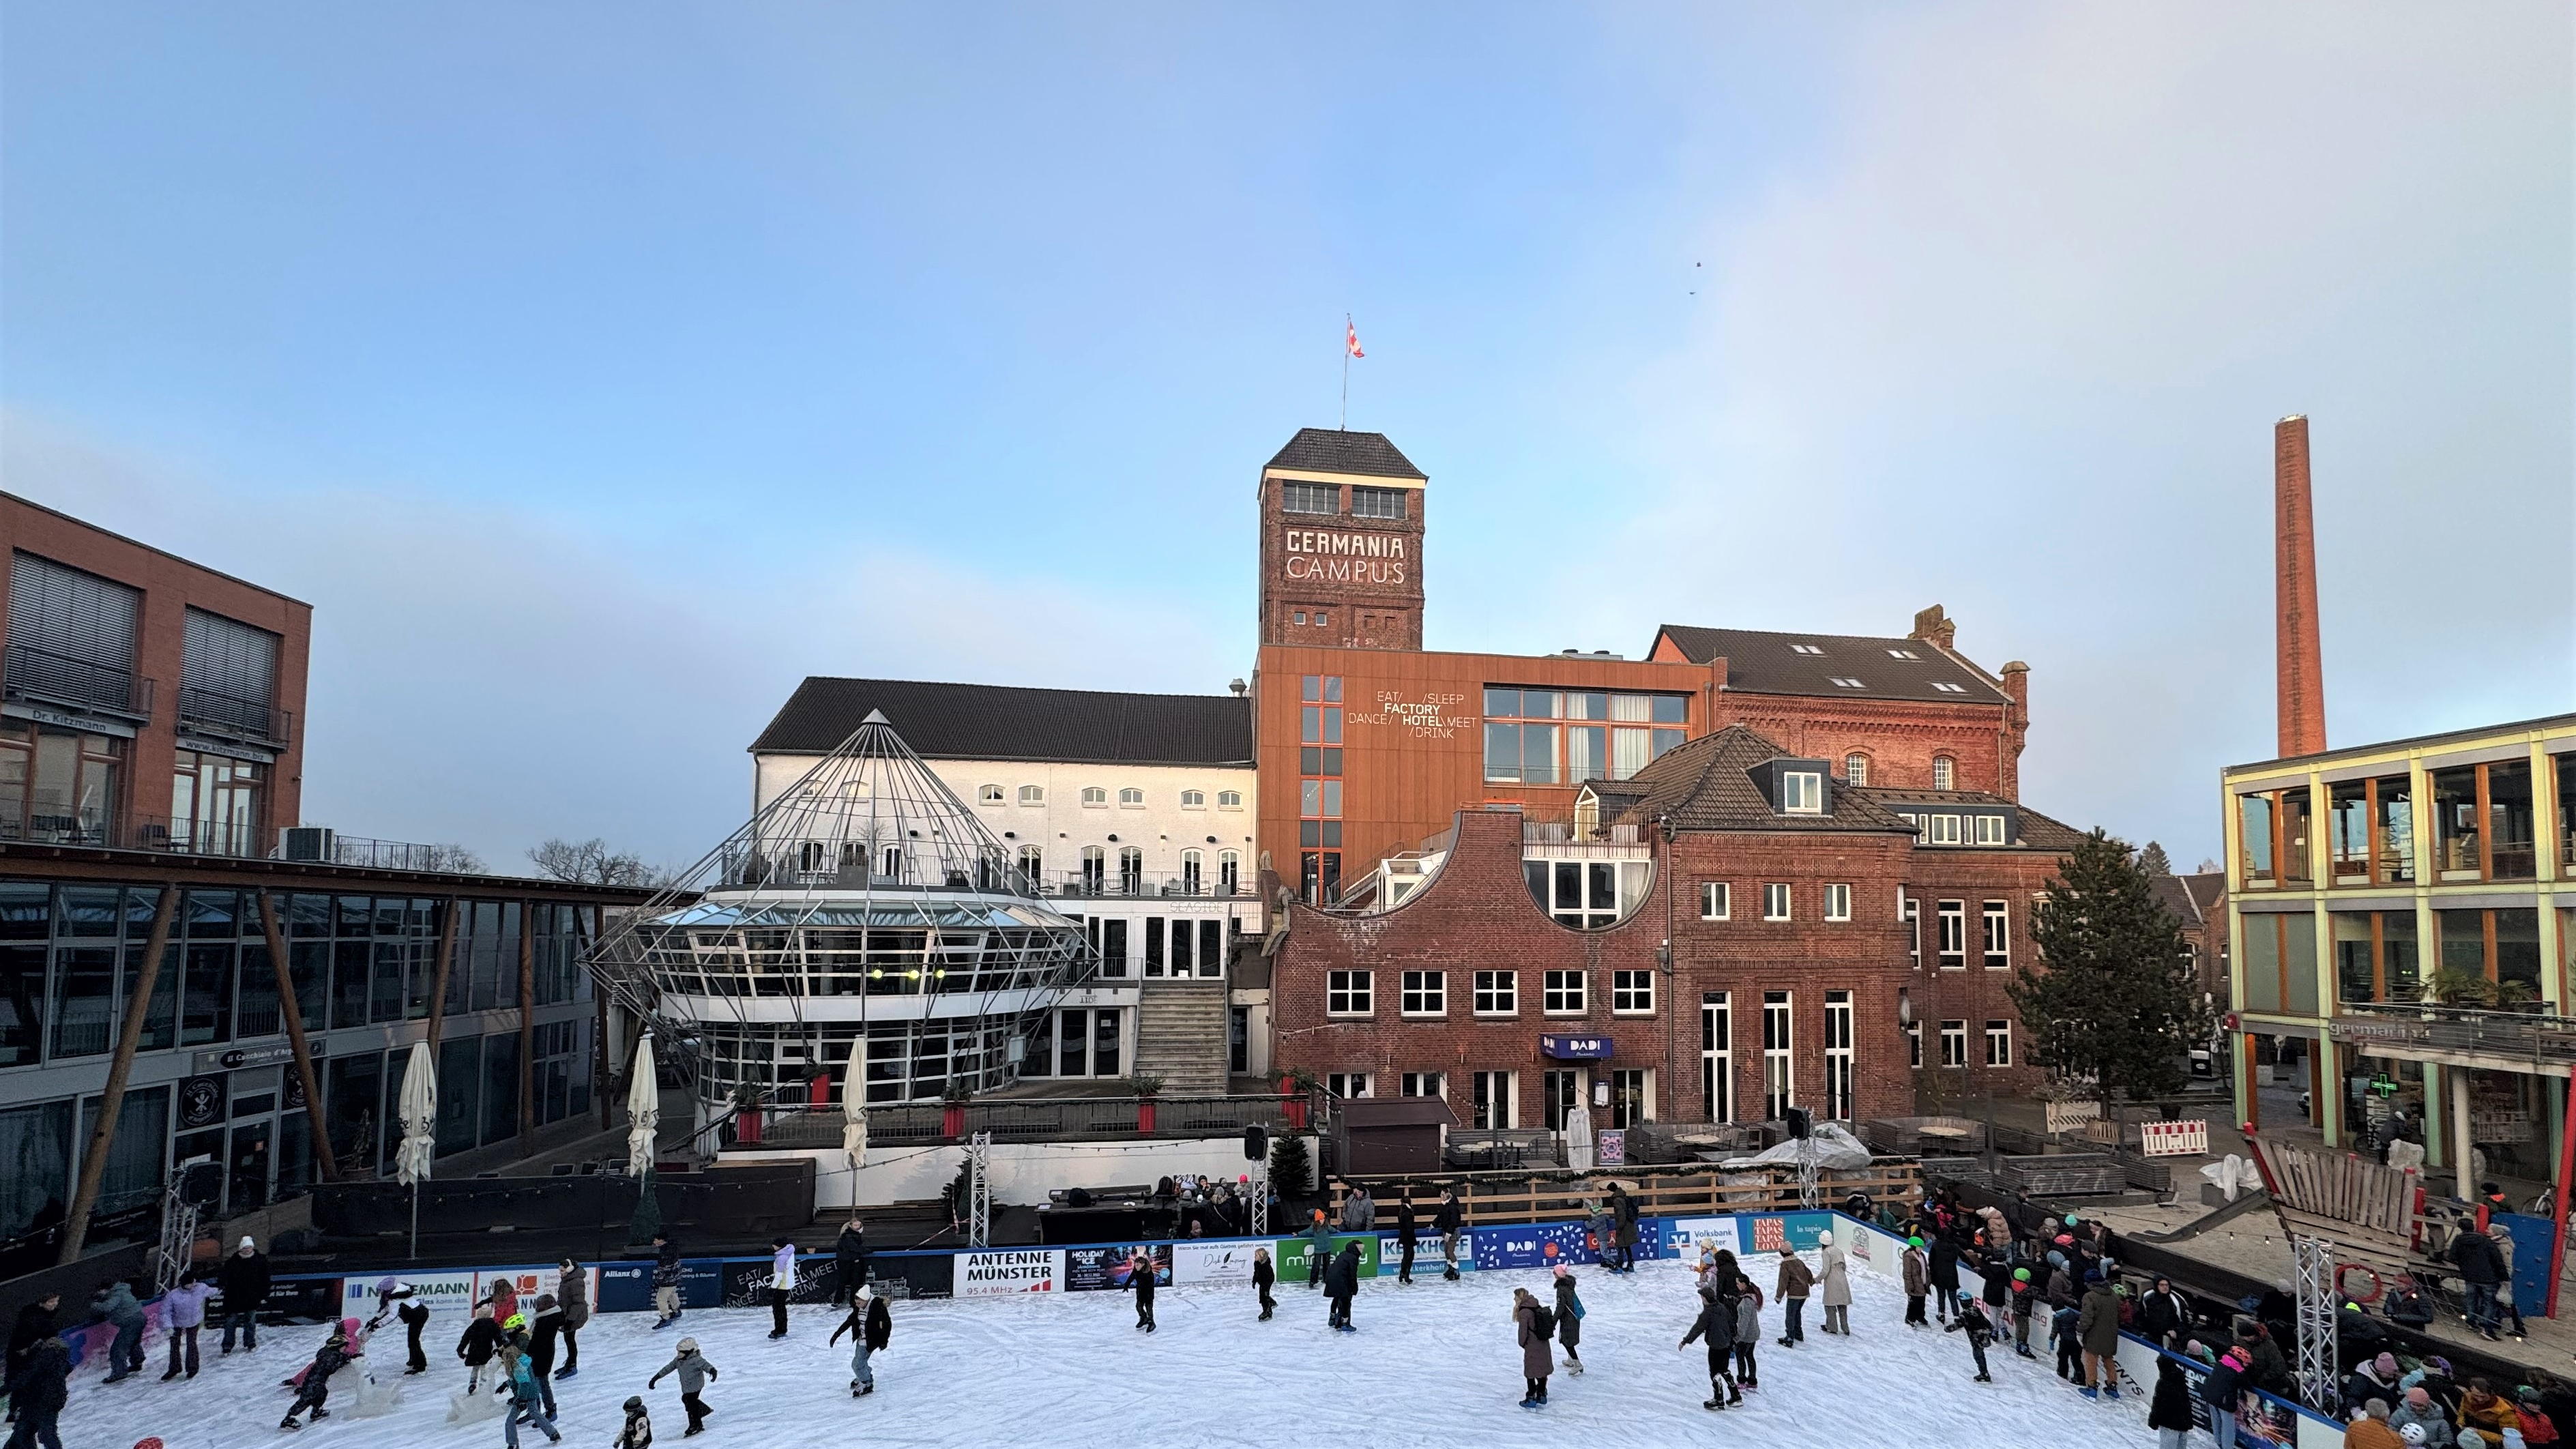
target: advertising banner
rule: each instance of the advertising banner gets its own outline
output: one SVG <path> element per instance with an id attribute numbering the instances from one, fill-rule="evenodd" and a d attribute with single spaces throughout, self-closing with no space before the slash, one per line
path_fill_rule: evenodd
<path id="1" fill-rule="evenodd" d="M 766 1307 L 776 1271 L 770 1259 L 762 1258 L 750 1260 L 722 1260 L 722 1303 L 728 1307 Z M 798 1258 L 790 1303 L 821 1303 L 830 1301 L 835 1283 L 835 1264 L 829 1256 L 813 1255 Z"/>
<path id="2" fill-rule="evenodd" d="M 1249 1285 L 1253 1280 L 1253 1250 L 1268 1244 L 1245 1241 L 1204 1242 L 1181 1241 L 1173 1245 L 1172 1281 L 1183 1285 L 1220 1284 Z"/>
<path id="3" fill-rule="evenodd" d="M 1625 1164 L 1624 1130 L 1608 1129 L 1597 1132 L 1596 1165 L 1602 1167 L 1618 1166 Z"/>
<path id="4" fill-rule="evenodd" d="M 1742 1246 L 1738 1220 L 1730 1215 L 1668 1219 L 1663 1222 L 1665 1243 L 1673 1256 L 1694 1264 L 1704 1254 L 1722 1250 L 1740 1255 Z"/>
<path id="5" fill-rule="evenodd" d="M 1831 1212 L 1814 1211 L 1788 1214 L 1753 1215 L 1740 1218 L 1744 1242 L 1739 1254 L 1775 1255 L 1785 1247 L 1797 1252 L 1810 1252 L 1818 1247 L 1818 1234 L 1833 1228 L 1835 1220 Z"/>
<path id="6" fill-rule="evenodd" d="M 1273 1249 L 1278 1281 L 1283 1287 L 1293 1282 L 1302 1286 L 1309 1278 L 1308 1252 L 1310 1240 L 1303 1237 L 1278 1239 Z M 1372 1234 L 1363 1236 L 1335 1235 L 1326 1245 L 1327 1256 L 1337 1255 L 1345 1243 L 1356 1241 L 1361 1244 L 1360 1278 L 1376 1277 L 1380 1271 L 1379 1238 Z"/>
<path id="7" fill-rule="evenodd" d="M 1131 1287 L 1132 1259 L 1143 1255 L 1151 1264 L 1158 1287 L 1173 1283 L 1175 1245 L 1168 1242 L 1065 1249 L 1064 1283 L 1067 1291 L 1125 1290 Z"/>
<path id="8" fill-rule="evenodd" d="M 462 1324 L 480 1298 L 477 1273 L 472 1270 L 428 1270 L 413 1272 L 389 1269 L 381 1271 L 353 1273 L 343 1277 L 339 1316 L 365 1320 L 375 1315 L 377 1285 L 389 1276 L 414 1288 L 414 1299 L 431 1309 L 434 1319 Z"/>
<path id="9" fill-rule="evenodd" d="M 604 1264 L 596 1271 L 597 1291 L 592 1301 L 595 1311 L 603 1313 L 644 1311 L 652 1308 L 651 1263 L 642 1261 L 624 1260 Z"/>
<path id="10" fill-rule="evenodd" d="M 1066 1251 L 1059 1249 L 992 1250 L 957 1254 L 954 1259 L 953 1293 L 959 1297 L 1061 1291 L 1066 1273 Z"/>
<path id="11" fill-rule="evenodd" d="M 515 1297 L 532 1302 L 538 1294 L 560 1296 L 560 1269 L 553 1266 L 534 1267 L 485 1269 L 478 1273 L 475 1290 L 477 1301 L 488 1300 L 498 1285 L 506 1281 Z M 532 1311 L 523 1307 L 522 1312 Z"/>
<path id="12" fill-rule="evenodd" d="M 682 1308 L 714 1308 L 724 1306 L 723 1285 L 723 1260 L 710 1258 L 683 1259 L 681 1267 L 680 1294 Z"/>
<path id="13" fill-rule="evenodd" d="M 1476 1228 L 1473 1233 L 1475 1266 L 1484 1269 L 1546 1268 L 1561 1263 L 1589 1263 L 1597 1260 L 1590 1244 L 1587 1225 L 1579 1222 Z"/>

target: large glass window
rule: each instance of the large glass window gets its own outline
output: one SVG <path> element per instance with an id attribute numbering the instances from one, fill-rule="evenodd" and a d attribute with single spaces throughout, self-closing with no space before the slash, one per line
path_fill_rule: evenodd
<path id="1" fill-rule="evenodd" d="M 1400 520 L 1406 517 L 1406 489 L 1354 486 L 1351 491 L 1351 517 Z"/>
<path id="2" fill-rule="evenodd" d="M 0 1066 L 32 1064 L 40 1059 L 52 912 L 52 888 L 39 883 L 0 883 Z"/>
<path id="3" fill-rule="evenodd" d="M 1340 513 L 1340 486 L 1331 484 L 1282 482 L 1282 507 L 1284 512 L 1331 515 Z"/>
<path id="4" fill-rule="evenodd" d="M 2251 1011 L 2315 1016 L 2318 1010 L 2317 955 L 2313 915 L 2307 912 L 2245 913 L 2243 939 L 2236 944 L 2243 971 L 2245 1008 Z"/>
<path id="5" fill-rule="evenodd" d="M 1825 1116 L 1837 1120 L 1849 1120 L 1853 1114 L 1854 1090 L 1854 1041 L 1853 994 L 1847 990 L 1830 990 L 1825 993 Z"/>
<path id="6" fill-rule="evenodd" d="M 1784 1116 L 1787 1108 L 1795 1104 L 1792 994 L 1786 991 L 1765 991 L 1762 1000 L 1763 1068 L 1765 1120 L 1776 1120 Z"/>
<path id="7" fill-rule="evenodd" d="M 2330 822 L 2331 882 L 2338 886 L 2411 883 L 2414 878 L 2412 792 L 2411 777 L 2401 774 L 2334 784 L 2330 790 Z"/>
<path id="8" fill-rule="evenodd" d="M 1576 784 L 1595 778 L 1627 779 L 1686 738 L 1687 697 L 1489 686 L 1484 690 L 1486 779 L 1489 783 Z"/>
<path id="9" fill-rule="evenodd" d="M 147 1205 L 161 1194 L 170 1151 L 170 1087 L 128 1089 L 120 1103 L 94 1212 L 111 1215 Z M 78 1140 L 85 1146 L 97 1130 L 103 1098 L 94 1096 L 83 1099 Z"/>
<path id="10" fill-rule="evenodd" d="M 13 720 L 0 720 L 0 839 L 71 845 L 108 845 L 123 741 L 115 737 Z"/>
<path id="11" fill-rule="evenodd" d="M 2332 915 L 2337 991 L 2341 1002 L 2353 1004 L 2381 1001 L 2413 1001 L 2421 995 L 2415 914 L 2410 910 L 2386 912 L 2339 912 Z"/>
<path id="12" fill-rule="evenodd" d="M 66 1099 L 0 1110 L 0 1239 L 13 1239 L 66 1220 L 71 1171 L 72 1101 Z"/>
<path id="13" fill-rule="evenodd" d="M 187 748 L 175 752 L 169 831 L 169 847 L 200 854 L 240 857 L 261 855 L 260 805 L 266 766 Z"/>
<path id="14" fill-rule="evenodd" d="M 1524 861 L 1525 878 L 1535 901 L 1558 923 L 1579 929 L 1599 929 L 1614 925 L 1645 896 L 1650 882 L 1651 863 L 1643 861 L 1572 861 L 1538 859 Z"/>
<path id="15" fill-rule="evenodd" d="M 2248 884 L 2277 884 L 2274 868 L 2276 810 L 2273 795 L 2257 793 L 2238 796 L 2242 879 Z"/>
<path id="16" fill-rule="evenodd" d="M 1731 1006 L 1730 993 L 1722 991 L 1704 992 L 1701 1017 L 1702 1031 L 1702 1088 L 1707 1121 L 1731 1122 L 1733 1113 Z"/>
<path id="17" fill-rule="evenodd" d="M 2486 853 L 2480 802 L 2480 770 L 2474 765 L 2433 772 L 2430 777 L 2435 828 L 2435 879 L 2443 882 L 2485 879 Z"/>

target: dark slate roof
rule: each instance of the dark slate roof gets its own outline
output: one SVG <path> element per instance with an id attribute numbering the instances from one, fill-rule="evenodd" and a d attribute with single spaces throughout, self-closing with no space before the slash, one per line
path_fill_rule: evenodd
<path id="1" fill-rule="evenodd" d="M 1306 471 L 1428 480 L 1426 475 L 1413 465 L 1382 433 L 1303 428 L 1265 466 Z"/>
<path id="2" fill-rule="evenodd" d="M 2017 812 L 2020 834 L 2018 848 L 2066 852 L 2086 837 L 2087 833 L 1997 794 L 1981 791 L 1941 791 L 1868 787 L 1855 790 L 1892 811 L 1942 804 L 2009 808 Z"/>
<path id="3" fill-rule="evenodd" d="M 1596 793 L 1634 798 L 1630 813 L 1646 819 L 1668 818 L 1677 830 L 1782 830 L 1802 832 L 1890 831 L 1911 836 L 1915 829 L 1859 792 L 1835 789 L 1832 814 L 1784 815 L 1775 812 L 1748 770 L 1766 761 L 1791 754 L 1743 725 L 1731 725 L 1667 751 L 1628 780 L 1596 788 Z"/>
<path id="4" fill-rule="evenodd" d="M 753 752 L 825 753 L 845 742 L 871 710 L 881 711 L 906 743 L 921 757 L 1137 764 L 1250 766 L 1254 752 L 1250 700 L 1234 696 L 1162 695 L 994 686 L 976 684 L 808 677 L 751 746 Z"/>
<path id="5" fill-rule="evenodd" d="M 1722 656 L 1728 661 L 1727 689 L 1741 692 L 1845 698 L 1876 697 L 1956 703 L 2007 704 L 2007 697 L 1981 672 L 1927 641 L 1900 637 L 1845 636 L 1711 628 L 1667 624 L 1659 632 L 1659 638 L 1669 638 L 1691 662 L 1704 664 Z M 1859 679 L 1866 688 L 1854 690 L 1831 683 L 1836 676 Z M 1962 693 L 1934 689 L 1935 681 L 1960 684 Z M 1906 649 L 1919 657 L 1913 661 L 1890 656 L 1889 650 Z M 1791 647 L 1802 644 L 1820 648 L 1821 654 L 1804 654 Z"/>
<path id="6" fill-rule="evenodd" d="M 2151 878 L 2151 887 L 2155 895 L 2185 928 L 2195 928 L 2202 924 L 2202 914 L 2182 878 L 2174 875 L 2163 875 Z"/>
<path id="7" fill-rule="evenodd" d="M 2201 923 L 2222 912 L 2226 888 L 2226 874 L 2221 871 L 2175 876 L 2189 896 L 2194 906 L 2193 912 L 2185 918 L 2188 923 Z"/>

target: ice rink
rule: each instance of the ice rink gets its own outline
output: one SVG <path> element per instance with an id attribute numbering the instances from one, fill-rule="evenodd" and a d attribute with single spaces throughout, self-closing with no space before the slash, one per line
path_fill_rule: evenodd
<path id="1" fill-rule="evenodd" d="M 1780 1350 L 1777 1304 L 1765 1304 L 1760 1390 L 1738 1409 L 1709 1413 L 1703 1350 L 1676 1348 L 1697 1307 L 1686 1269 L 1655 1262 L 1622 1279 L 1580 1268 L 1585 1376 L 1556 1373 L 1545 1410 L 1523 1411 L 1509 1288 L 1543 1289 L 1541 1272 L 1471 1271 L 1460 1282 L 1371 1280 L 1357 1300 L 1353 1335 L 1327 1331 L 1323 1298 L 1299 1284 L 1282 1289 L 1278 1317 L 1259 1323 L 1249 1288 L 1163 1289 L 1156 1335 L 1135 1332 L 1132 1297 L 1111 1292 L 895 1303 L 892 1344 L 874 1359 L 879 1391 L 859 1401 L 848 1394 L 848 1339 L 826 1349 L 838 1312 L 797 1307 L 788 1339 L 771 1343 L 766 1310 L 698 1310 L 658 1334 L 643 1313 L 599 1317 L 582 1334 L 582 1373 L 556 1388 L 567 1445 L 606 1445 L 628 1394 L 645 1394 L 659 1444 L 678 1444 L 685 1422 L 674 1378 L 643 1388 L 686 1332 L 721 1372 L 706 1394 L 715 1411 L 696 1446 L 1240 1445 L 1245 1444 L 1660 1446 L 1697 1441 L 2074 1449 L 2133 1449 L 2149 1441 L 2143 1398 L 2087 1403 L 2040 1361 L 1990 1353 L 1998 1382 L 1977 1385 L 1962 1334 L 1905 1329 L 1895 1284 L 1855 1271 L 1852 1337 L 1820 1337 L 1813 1306 L 1804 1347 Z M 92 1372 L 76 1377 L 61 1427 L 67 1449 L 125 1449 L 151 1434 L 177 1449 L 308 1443 L 431 1449 L 502 1443 L 500 1420 L 446 1424 L 448 1398 L 465 1380 L 452 1348 L 463 1323 L 443 1314 L 429 1325 L 430 1374 L 404 1380 L 406 1399 L 384 1418 L 333 1417 L 291 1436 L 276 1427 L 290 1399 L 278 1381 L 309 1358 L 325 1331 L 311 1326 L 268 1334 L 258 1355 L 209 1356 L 197 1381 L 160 1384 L 157 1355 L 145 1376 L 108 1388 Z M 400 1335 L 385 1334 L 370 1358 L 400 1374 Z"/>

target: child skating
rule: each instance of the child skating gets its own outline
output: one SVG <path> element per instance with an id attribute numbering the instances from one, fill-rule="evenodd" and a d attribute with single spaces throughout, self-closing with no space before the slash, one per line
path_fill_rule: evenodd
<path id="1" fill-rule="evenodd" d="M 1253 1281 L 1260 1307 L 1259 1322 L 1272 1319 L 1276 1306 L 1273 1290 L 1275 1285 L 1275 1268 L 1267 1247 L 1255 1247 L 1253 1261 Z"/>
<path id="2" fill-rule="evenodd" d="M 1743 1390 L 1758 1390 L 1756 1351 L 1762 1333 L 1760 1319 L 1761 1297 L 1749 1278 L 1739 1273 L 1736 1278 L 1736 1338 L 1737 1382 Z"/>
<path id="3" fill-rule="evenodd" d="M 1984 1313 L 1979 1311 L 1971 1295 L 1962 1292 L 1958 1299 L 1959 1318 L 1945 1327 L 1948 1332 L 1964 1332 L 1976 1363 L 1975 1382 L 1991 1382 L 1986 1355 L 1986 1346 L 1995 1336 L 1993 1321 Z"/>
<path id="4" fill-rule="evenodd" d="M 1580 1323 L 1584 1310 L 1577 1293 L 1576 1281 L 1564 1265 L 1560 1264 L 1554 1268 L 1555 1323 L 1558 1343 L 1565 1350 L 1567 1371 L 1574 1376 L 1581 1376 L 1585 1370 L 1579 1355 Z"/>
<path id="5" fill-rule="evenodd" d="M 652 1428 L 646 1403 L 640 1396 L 630 1396 L 623 1405 L 625 1417 L 623 1424 L 610 1449 L 649 1449 L 653 1441 Z"/>
<path id="6" fill-rule="evenodd" d="M 1515 1288 L 1513 1311 L 1517 1340 L 1522 1352 L 1522 1365 L 1525 1381 L 1525 1394 L 1520 1406 L 1526 1409 L 1542 1408 L 1546 1404 L 1547 1381 L 1554 1368 L 1552 1346 L 1553 1314 L 1524 1288 Z"/>
<path id="7" fill-rule="evenodd" d="M 1156 1287 L 1156 1275 L 1153 1260 L 1147 1253 L 1140 1251 L 1131 1256 L 1127 1265 L 1136 1305 L 1137 1329 L 1149 1334 L 1155 1331 L 1154 1307 Z"/>
<path id="8" fill-rule="evenodd" d="M 456 1356 L 469 1367 L 469 1394 L 481 1392 L 485 1367 L 489 1365 L 502 1338 L 502 1333 L 490 1303 L 475 1307 L 473 1318 L 456 1345 Z"/>
<path id="9" fill-rule="evenodd" d="M 703 1431 L 705 1418 L 712 1412 L 701 1395 L 706 1383 L 721 1376 L 717 1368 L 701 1354 L 696 1340 L 692 1336 L 680 1339 L 677 1354 L 648 1380 L 648 1390 L 655 1388 L 663 1377 L 677 1374 L 682 1400 L 689 1421 L 683 1437 L 691 1437 Z"/>
<path id="10" fill-rule="evenodd" d="M 330 1377 L 348 1362 L 347 1341 L 344 1330 L 335 1326 L 303 1375 L 298 1395 L 279 1426 L 283 1429 L 296 1430 L 304 1427 L 298 1418 L 309 1408 L 314 1422 L 329 1417 L 326 1405 Z"/>
<path id="11" fill-rule="evenodd" d="M 1693 1341 L 1705 1338 L 1711 1397 L 1703 1403 L 1704 1409 L 1716 1411 L 1741 1402 L 1741 1392 L 1732 1369 L 1737 1308 L 1731 1287 L 1723 1293 L 1715 1285 L 1700 1287 L 1701 1311 L 1679 1345 L 1685 1352 Z"/>

